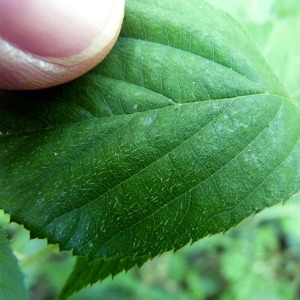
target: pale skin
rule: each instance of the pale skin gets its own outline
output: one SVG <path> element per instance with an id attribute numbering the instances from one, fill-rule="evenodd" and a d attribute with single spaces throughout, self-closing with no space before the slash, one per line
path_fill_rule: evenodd
<path id="1" fill-rule="evenodd" d="M 61 84 L 74 79 L 84 74 L 104 59 L 113 46 L 119 34 L 123 19 L 125 0 L 0 0 L 0 89 L 9 89 L 24 90 L 45 88 Z"/>

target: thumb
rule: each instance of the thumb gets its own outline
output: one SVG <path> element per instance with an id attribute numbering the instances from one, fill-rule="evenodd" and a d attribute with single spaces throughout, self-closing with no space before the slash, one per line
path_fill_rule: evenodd
<path id="1" fill-rule="evenodd" d="M 107 54 L 111 49 L 116 40 L 120 30 L 124 12 L 124 0 L 50 0 L 46 1 L 36 0 L 0 0 L 0 89 L 38 89 L 57 85 L 71 80 L 80 76 L 98 64 Z"/>

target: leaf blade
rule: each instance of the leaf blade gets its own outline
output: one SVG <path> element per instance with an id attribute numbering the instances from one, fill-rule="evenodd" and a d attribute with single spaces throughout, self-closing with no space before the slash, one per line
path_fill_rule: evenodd
<path id="1" fill-rule="evenodd" d="M 157 2 L 155 7 L 145 1 L 127 1 L 127 11 L 121 37 L 111 53 L 103 63 L 78 81 L 52 90 L 24 93 L 0 93 L 1 113 L 4 117 L 0 130 L 9 133 L 2 136 L 0 171 L 2 177 L 0 203 L 11 214 L 13 219 L 29 228 L 33 237 L 47 237 L 50 243 L 59 243 L 62 249 L 72 249 L 75 255 L 82 255 L 108 270 L 118 261 L 132 266 L 141 259 L 146 260 L 167 250 L 176 249 L 207 235 L 228 230 L 246 217 L 282 200 L 286 200 L 299 190 L 300 183 L 299 148 L 299 112 L 288 98 L 284 89 L 248 37 L 227 15 L 213 9 L 203 2 L 202 8 L 193 10 L 192 16 L 198 16 L 199 21 L 191 26 L 191 15 L 178 22 L 177 15 L 170 17 L 170 11 L 181 9 L 186 13 L 198 2 L 192 1 L 184 8 L 183 2 Z M 239 43 L 232 38 L 231 32 L 238 32 Z M 86 281 L 79 283 L 86 285 L 90 280 L 88 275 Z M 104 275 L 99 273 L 97 279 L 104 279 Z M 162 35 L 167 30 L 169 35 Z"/>

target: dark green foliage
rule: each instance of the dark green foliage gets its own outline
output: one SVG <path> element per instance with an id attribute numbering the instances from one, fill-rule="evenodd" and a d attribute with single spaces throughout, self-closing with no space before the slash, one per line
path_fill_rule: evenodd
<path id="1" fill-rule="evenodd" d="M 13 253 L 8 241 L 6 237 L 2 227 L 0 225 L 0 299 L 6 300 L 4 299 L 15 300 L 24 299 L 24 300 L 28 299 L 27 292 L 24 285 L 23 275 L 20 269 L 16 258 Z"/>

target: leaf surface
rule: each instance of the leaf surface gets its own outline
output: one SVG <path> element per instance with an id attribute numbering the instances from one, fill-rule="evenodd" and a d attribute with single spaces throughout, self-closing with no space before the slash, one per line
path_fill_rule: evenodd
<path id="1" fill-rule="evenodd" d="M 87 257 L 79 260 L 73 274 L 86 268 L 87 275 L 73 286 L 73 292 L 78 287 L 92 282 L 90 272 L 99 269 L 96 277 L 102 280 L 110 273 L 127 269 L 167 250 L 175 249 L 208 235 L 225 231 L 247 217 L 280 201 L 285 201 L 299 190 L 300 182 L 300 121 L 299 112 L 272 71 L 238 23 L 223 12 L 201 1 L 132 1 L 127 1 L 125 18 L 120 38 L 107 59 L 87 75 L 67 85 L 47 90 L 31 92 L 0 92 L 0 127 L 1 134 L 0 154 L 0 206 L 10 213 L 13 220 L 22 224 L 31 231 L 32 237 L 47 238 L 50 243 L 59 243 L 61 249 L 72 249 L 74 254 Z"/>
<path id="2" fill-rule="evenodd" d="M 291 101 L 295 101 L 299 108 L 300 102 L 300 91 L 299 87 L 300 75 L 300 44 L 298 41 L 298 37 L 300 29 L 300 5 L 296 4 L 297 0 L 288 0 L 284 1 L 278 0 L 262 1 L 258 0 L 254 0 L 250 2 L 237 2 L 234 0 L 209 0 L 209 2 L 222 7 L 235 16 L 241 21 L 243 26 L 248 30 L 255 42 L 261 50 L 263 55 L 271 65 L 273 69 L 282 79 L 291 97 Z"/>

